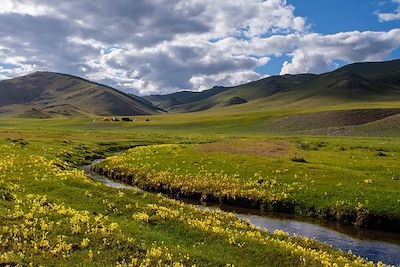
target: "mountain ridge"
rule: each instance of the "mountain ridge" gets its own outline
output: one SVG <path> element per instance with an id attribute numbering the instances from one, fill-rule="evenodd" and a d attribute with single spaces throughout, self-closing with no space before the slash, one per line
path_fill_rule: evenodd
<path id="1" fill-rule="evenodd" d="M 31 117 L 43 118 L 60 117 L 72 117 L 152 115 L 167 111 L 173 113 L 181 113 L 214 110 L 222 110 L 240 112 L 254 111 L 260 109 L 276 109 L 300 106 L 305 107 L 366 102 L 379 102 L 400 101 L 400 59 L 391 61 L 355 63 L 347 65 L 327 73 L 316 74 L 275 75 L 245 84 L 231 87 L 216 86 L 201 92 L 183 91 L 165 95 L 155 95 L 140 97 L 120 91 L 112 87 L 88 80 L 84 78 L 68 74 L 40 71 L 17 78 L 0 81 L 0 116 Z"/>
<path id="2" fill-rule="evenodd" d="M 139 97 L 122 92 L 109 86 L 98 83 L 73 75 L 54 72 L 45 72 L 41 71 L 12 79 L 0 81 L 0 115 L 7 116 L 48 118 L 53 117 L 61 117 L 78 116 L 82 117 L 119 115 L 120 116 L 147 115 L 156 114 L 163 111 L 146 100 Z"/>
<path id="3" fill-rule="evenodd" d="M 390 96 L 395 100 L 400 100 L 400 60 L 391 60 L 393 61 L 353 63 L 342 67 L 330 72 L 319 74 L 310 74 L 280 75 L 272 76 L 245 84 L 231 87 L 224 87 L 224 90 L 209 96 L 200 92 L 195 93 L 197 98 L 193 101 L 173 102 L 171 98 L 178 99 L 184 94 L 186 95 L 185 100 L 190 92 L 186 91 L 162 96 L 145 96 L 144 98 L 156 105 L 171 112 L 175 112 L 180 113 L 202 111 L 212 109 L 227 108 L 230 99 L 235 98 L 243 100 L 236 106 L 243 105 L 251 106 L 254 101 L 264 101 L 265 105 L 276 102 L 291 104 L 298 102 L 298 103 L 306 101 L 310 103 L 319 99 L 324 99 L 329 102 L 329 98 L 333 102 L 369 101 L 373 100 L 382 101 L 389 101 Z"/>

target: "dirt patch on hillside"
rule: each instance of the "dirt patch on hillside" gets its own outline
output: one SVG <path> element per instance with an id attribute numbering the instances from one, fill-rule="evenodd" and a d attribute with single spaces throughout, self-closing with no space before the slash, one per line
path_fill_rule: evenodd
<path id="1" fill-rule="evenodd" d="M 291 150 L 291 144 L 287 142 L 281 141 L 268 141 L 240 140 L 234 140 L 230 141 L 224 142 L 219 142 L 202 145 L 199 148 L 200 151 L 205 152 L 222 152 L 234 154 L 248 155 L 259 156 L 274 157 L 278 157 L 287 156 Z"/>
<path id="2" fill-rule="evenodd" d="M 393 116 L 400 113 L 400 109 L 368 109 L 364 110 L 355 110 L 335 111 L 331 111 L 308 114 L 295 115 L 277 119 L 269 123 L 276 129 L 297 130 L 316 129 L 324 128 L 339 127 L 355 125 L 360 125 L 377 121 Z"/>

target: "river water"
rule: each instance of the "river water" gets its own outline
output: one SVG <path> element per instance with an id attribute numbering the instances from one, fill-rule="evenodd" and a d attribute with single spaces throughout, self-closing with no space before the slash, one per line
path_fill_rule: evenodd
<path id="1" fill-rule="evenodd" d="M 360 231 L 355 235 L 351 235 L 347 233 L 341 232 L 334 228 L 326 225 L 301 221 L 291 218 L 274 217 L 244 214 L 236 213 L 239 218 L 246 220 L 263 229 L 270 231 L 280 229 L 288 233 L 313 238 L 319 241 L 330 245 L 346 252 L 351 250 L 353 254 L 366 258 L 376 263 L 380 261 L 387 264 L 396 265 L 400 265 L 400 235 L 384 233 L 383 232 L 381 237 L 377 231 L 373 235 L 369 234 L 367 230 Z M 392 239 L 390 235 L 394 235 Z"/>
<path id="2" fill-rule="evenodd" d="M 400 234 L 383 232 L 381 231 L 363 230 L 353 227 L 331 222 L 325 222 L 316 220 L 300 218 L 293 215 L 273 214 L 258 214 L 254 211 L 226 206 L 206 206 L 198 205 L 198 208 L 219 209 L 235 213 L 238 218 L 245 220 L 262 229 L 271 232 L 279 229 L 293 235 L 299 235 L 314 239 L 346 252 L 350 251 L 355 255 L 368 259 L 376 263 L 380 261 L 386 264 L 400 266 Z M 90 167 L 102 161 L 103 160 L 96 160 L 90 165 L 80 167 L 88 176 L 110 187 L 119 189 L 130 190 L 140 190 L 142 189 L 113 181 L 90 170 Z"/>

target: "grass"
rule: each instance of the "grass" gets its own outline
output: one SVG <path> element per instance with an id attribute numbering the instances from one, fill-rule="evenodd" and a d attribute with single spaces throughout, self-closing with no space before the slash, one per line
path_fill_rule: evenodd
<path id="1" fill-rule="evenodd" d="M 229 140 L 219 143 L 200 145 L 157 145 L 131 149 L 126 153 L 111 158 L 95 166 L 95 170 L 117 179 L 124 177 L 130 182 L 143 188 L 183 195 L 188 197 L 221 202 L 248 207 L 259 208 L 266 211 L 283 211 L 353 223 L 364 227 L 395 228 L 400 220 L 400 184 L 396 178 L 400 173 L 400 168 L 397 159 L 400 154 L 399 142 L 380 139 L 356 139 L 348 140 L 329 138 L 287 138 L 283 139 L 251 140 Z"/>
<path id="2" fill-rule="evenodd" d="M 208 174 L 203 181 L 213 190 L 219 182 L 221 194 L 224 184 L 230 183 L 245 195 L 249 192 L 293 200 L 304 200 L 301 211 L 313 207 L 329 207 L 336 198 L 331 194 L 333 185 L 343 176 L 343 191 L 337 200 L 348 200 L 350 211 L 360 201 L 369 211 L 398 216 L 399 209 L 395 201 L 395 190 L 399 190 L 397 180 L 392 180 L 391 175 L 397 175 L 398 139 L 394 137 L 386 139 L 372 138 L 281 137 L 265 136 L 259 123 L 264 121 L 256 114 L 231 116 L 191 115 L 153 116 L 148 124 L 143 120 L 147 117 L 138 117 L 138 123 L 107 123 L 90 119 L 56 119 L 42 120 L 20 119 L 0 119 L 0 265 L 28 265 L 87 266 L 141 265 L 200 266 L 318 266 L 336 263 L 340 265 L 363 266 L 372 264 L 308 239 L 287 236 L 284 232 L 269 233 L 255 228 L 229 214 L 219 212 L 201 211 L 189 205 L 159 195 L 137 191 L 122 191 L 108 188 L 86 177 L 76 167 L 94 158 L 111 156 L 117 150 L 131 148 L 126 154 L 114 157 L 104 164 L 115 162 L 108 167 L 116 170 L 119 165 L 142 168 L 156 174 L 171 168 L 165 177 L 175 184 L 179 175 L 183 184 L 195 174 Z M 326 191 L 327 196 L 315 202 L 315 197 Z M 356 199 L 354 192 L 364 192 L 366 196 Z M 241 128 L 243 118 L 252 129 Z M 305 159 L 308 163 L 291 161 L 296 157 Z M 356 160 L 351 167 L 345 164 L 350 160 Z M 328 175 L 325 179 L 319 179 L 323 174 Z M 387 156 L 375 156 L 381 152 Z M 263 118 L 276 115 L 265 114 Z"/>
<path id="3" fill-rule="evenodd" d="M 53 265 L 62 266 L 80 265 L 85 266 L 137 265 L 204 266 L 224 266 L 231 264 L 238 266 L 291 266 L 303 264 L 310 266 L 318 266 L 323 262 L 348 263 L 359 266 L 368 264 L 361 260 L 312 241 L 296 237 L 289 237 L 282 232 L 268 233 L 255 228 L 229 214 L 198 210 L 192 206 L 168 199 L 162 196 L 135 191 L 121 191 L 108 188 L 91 180 L 75 169 L 75 165 L 95 155 L 106 155 L 115 148 L 111 145 L 97 144 L 91 141 L 84 142 L 72 140 L 49 141 L 51 134 L 47 134 L 44 140 L 30 132 L 25 139 L 4 139 L 0 143 L 2 155 L 0 162 L 1 173 L 0 178 L 1 225 L 0 230 L 0 262 L 4 265 L 47 265 L 50 259 Z M 132 146 L 137 144 L 132 136 Z M 150 138 L 149 143 L 157 141 Z M 83 137 L 76 135 L 79 141 Z"/>

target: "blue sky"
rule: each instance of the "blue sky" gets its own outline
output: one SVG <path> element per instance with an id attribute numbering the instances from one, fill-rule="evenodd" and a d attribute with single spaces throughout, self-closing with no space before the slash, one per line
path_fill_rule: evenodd
<path id="1" fill-rule="evenodd" d="M 42 70 L 73 74 L 130 92 L 142 95 L 160 93 L 169 93 L 181 90 L 200 91 L 217 85 L 231 86 L 263 78 L 270 75 L 306 73 L 322 73 L 353 62 L 378 61 L 400 58 L 400 0 L 237 0 L 233 1 L 217 0 L 119 0 L 111 1 L 105 0 L 89 1 L 73 0 L 56 2 L 52 0 L 1 0 L 0 5 L 0 79 L 11 78 Z"/>
<path id="2" fill-rule="evenodd" d="M 392 1 L 344 0 L 287 0 L 287 3 L 295 7 L 295 15 L 300 16 L 305 18 L 309 26 L 309 31 L 325 34 L 334 34 L 339 32 L 362 31 L 388 31 L 392 29 L 400 28 L 400 20 L 381 22 L 378 20 L 376 12 L 391 12 L 396 9 L 398 5 Z M 279 74 L 283 63 L 291 58 L 285 56 L 272 58 L 270 64 L 257 68 L 257 71 L 264 74 Z M 400 47 L 383 59 L 385 60 L 400 59 Z M 342 66 L 349 62 L 341 61 L 336 61 L 338 66 Z"/>
<path id="3" fill-rule="evenodd" d="M 327 34 L 348 31 L 378 31 L 389 30 L 400 26 L 399 21 L 380 23 L 375 13 L 379 10 L 388 12 L 393 10 L 396 8 L 396 4 L 390 1 L 358 0 L 305 0 L 288 0 L 287 2 L 296 8 L 295 14 L 306 18 L 311 26 L 311 30 L 317 32 Z"/>

